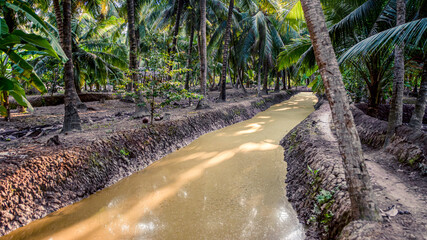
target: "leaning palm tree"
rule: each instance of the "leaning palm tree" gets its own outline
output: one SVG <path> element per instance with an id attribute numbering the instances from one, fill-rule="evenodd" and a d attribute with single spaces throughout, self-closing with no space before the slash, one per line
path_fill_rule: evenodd
<path id="1" fill-rule="evenodd" d="M 351 211 L 353 219 L 362 220 L 369 220 L 380 221 L 379 211 L 374 201 L 369 175 L 364 160 L 360 141 L 350 108 L 339 67 L 329 34 L 327 30 L 326 24 L 320 0 L 301 0 L 316 59 L 325 87 L 328 100 L 330 104 L 332 115 L 334 125 L 337 131 L 337 136 L 340 152 L 343 160 L 349 191 L 351 206 Z"/>

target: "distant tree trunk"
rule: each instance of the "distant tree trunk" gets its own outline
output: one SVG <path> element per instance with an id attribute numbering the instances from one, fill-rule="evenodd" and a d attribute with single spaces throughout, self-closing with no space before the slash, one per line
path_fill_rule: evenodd
<path id="1" fill-rule="evenodd" d="M 52 95 L 56 92 L 56 88 L 58 81 L 58 67 L 56 67 L 53 71 L 53 82 L 51 86 L 51 96 L 54 96 Z M 86 87 L 86 84 L 85 85 Z"/>
<path id="2" fill-rule="evenodd" d="M 289 70 L 289 68 L 287 72 L 286 70 L 287 79 L 288 83 L 288 89 L 291 90 L 291 76 Z"/>
<path id="3" fill-rule="evenodd" d="M 280 92 L 280 78 L 281 72 L 279 71 L 275 74 L 277 74 L 276 79 L 275 85 L 274 92 Z"/>
<path id="4" fill-rule="evenodd" d="M 268 94 L 268 79 L 269 69 L 267 64 L 265 64 L 264 67 L 263 86 L 262 93 L 266 95 Z"/>
<path id="5" fill-rule="evenodd" d="M 16 29 L 17 25 L 15 12 L 14 12 L 11 10 L 5 10 L 4 13 L 4 18 L 8 27 L 8 28 L 9 33 L 11 33 Z M 1 103 L 6 110 L 5 121 L 10 121 L 11 118 L 10 113 L 9 92 L 7 91 L 3 91 L 3 101 L 0 97 Z"/>
<path id="6" fill-rule="evenodd" d="M 128 30 L 129 52 L 129 67 L 131 82 L 128 86 L 128 91 L 132 91 L 133 87 L 137 96 L 138 96 L 136 100 L 134 117 L 142 117 L 148 111 L 137 85 L 135 84 L 139 83 L 138 62 L 137 56 L 138 50 L 138 39 L 136 38 L 135 23 L 135 4 L 134 0 L 127 0 L 127 10 Z"/>
<path id="7" fill-rule="evenodd" d="M 379 81 L 372 81 L 370 82 L 372 83 L 368 84 L 369 98 L 368 108 L 367 113 L 368 115 L 373 117 L 377 117 L 378 113 L 378 109 L 381 97 L 381 85 Z"/>
<path id="8" fill-rule="evenodd" d="M 137 68 L 137 44 L 135 32 L 135 17 L 134 0 L 127 0 L 128 30 L 129 48 L 130 46 L 129 53 L 129 69 L 132 82 L 135 83 L 137 82 L 137 76 L 136 72 Z M 132 89 L 127 89 L 130 90 Z"/>
<path id="9" fill-rule="evenodd" d="M 137 81 L 136 83 L 140 83 L 142 81 L 141 78 L 141 74 L 139 70 L 140 64 L 140 60 L 139 56 L 140 50 L 140 37 L 139 25 L 138 20 L 139 18 L 137 13 L 135 13 L 137 8 L 137 1 L 134 0 L 134 23 L 135 39 L 136 49 L 135 56 L 136 54 L 135 68 L 138 70 L 135 77 Z"/>
<path id="10" fill-rule="evenodd" d="M 172 62 L 174 61 L 174 56 L 175 50 L 177 43 L 177 36 L 178 36 L 182 10 L 184 0 L 178 0 L 178 5 L 177 10 L 176 19 L 173 32 L 173 38 L 172 45 L 168 52 L 169 52 L 171 61 Z M 173 67 L 172 63 L 171 65 L 169 67 L 169 72 L 171 72 Z M 168 79 L 169 80 L 171 80 L 171 76 L 169 74 Z"/>
<path id="11" fill-rule="evenodd" d="M 287 90 L 287 79 L 286 75 L 287 75 L 285 70 L 283 70 L 282 73 L 282 83 L 283 85 L 282 90 Z"/>
<path id="12" fill-rule="evenodd" d="M 195 31 L 194 22 L 192 22 L 191 25 L 191 29 L 189 46 L 188 53 L 187 65 L 187 69 L 193 70 L 192 69 L 191 63 L 192 61 L 192 52 L 194 36 Z M 189 83 L 192 72 L 193 71 L 188 71 L 186 75 L 185 85 L 185 89 L 188 90 L 189 90 Z"/>
<path id="13" fill-rule="evenodd" d="M 71 23 L 72 19 L 71 8 L 71 4 L 72 0 L 62 0 L 63 10 L 63 20 L 62 22 L 63 26 L 62 37 L 63 35 L 62 47 L 68 59 L 64 66 L 64 78 L 65 86 L 64 101 L 65 109 L 64 122 L 62 131 L 65 132 L 73 130 L 81 130 L 80 118 L 76 109 L 76 108 L 85 108 L 85 105 L 81 103 L 80 99 L 77 93 L 74 78 L 74 68 L 72 58 L 72 34 Z"/>
<path id="14" fill-rule="evenodd" d="M 9 93 L 10 92 L 6 91 L 1 92 L 3 93 L 1 97 L 3 98 L 0 98 L 2 106 L 6 109 L 6 113 L 5 118 L 4 116 L 5 121 L 10 121 L 10 114 L 9 97 Z"/>
<path id="15" fill-rule="evenodd" d="M 419 94 L 418 93 L 418 85 L 416 77 L 414 81 L 413 80 L 414 88 L 412 93 L 415 95 Z"/>
<path id="16" fill-rule="evenodd" d="M 394 72 L 393 91 L 393 95 L 391 99 L 390 113 L 388 119 L 388 126 L 386 138 L 384 144 L 385 148 L 390 142 L 391 137 L 393 137 L 395 130 L 397 126 L 402 125 L 403 111 L 403 95 L 405 75 L 405 58 L 403 50 L 405 46 L 404 44 L 395 47 L 397 48 L 394 51 Z M 396 27 L 405 23 L 406 9 L 406 4 L 405 0 L 397 0 L 396 3 L 397 8 L 396 9 Z"/>
<path id="17" fill-rule="evenodd" d="M 263 60 L 259 59 L 258 71 L 257 76 L 257 97 L 261 97 L 262 96 L 261 89 L 261 71 L 262 61 Z"/>
<path id="18" fill-rule="evenodd" d="M 206 0 L 200 0 L 200 12 L 201 16 L 200 23 L 200 78 L 201 94 L 203 95 L 203 99 L 199 101 L 197 108 L 197 109 L 201 109 L 208 108 L 207 97 L 206 85 L 207 77 L 207 55 L 206 32 Z"/>
<path id="19" fill-rule="evenodd" d="M 336 134 L 341 155 L 343 160 L 348 188 L 351 204 L 351 210 L 353 219 L 373 220 L 378 221 L 380 217 L 378 210 L 373 198 L 372 189 L 369 175 L 364 160 L 360 141 L 350 108 L 339 67 L 336 58 L 326 24 L 320 0 L 301 0 L 302 6 L 313 46 L 317 63 L 323 80 L 327 96 L 331 109 L 333 122 L 336 129 Z"/>
<path id="20" fill-rule="evenodd" d="M 240 80 L 241 78 L 240 82 L 242 90 L 245 95 L 247 94 L 247 92 L 244 85 L 244 79 L 245 77 L 243 68 L 241 68 L 240 71 L 240 77 L 241 75 Z"/>
<path id="21" fill-rule="evenodd" d="M 246 82 L 246 88 L 250 88 L 251 86 L 251 79 L 248 78 Z M 244 71 L 243 69 L 242 71 Z M 244 73 L 243 72 L 243 74 L 244 74 Z"/>
<path id="22" fill-rule="evenodd" d="M 396 127 L 402 124 L 403 112 L 403 102 L 404 80 L 404 76 L 405 72 L 404 65 L 404 44 L 400 45 L 401 46 L 396 46 L 395 51 L 394 75 L 393 88 L 393 92 L 392 96 L 389 116 L 388 121 L 388 128 L 384 145 L 385 148 L 389 143 L 391 139 L 395 132 Z M 396 27 L 405 23 L 406 9 L 406 0 L 397 0 L 396 3 L 397 8 L 396 13 Z"/>
<path id="23" fill-rule="evenodd" d="M 231 25 L 233 13 L 234 5 L 234 0 L 230 0 L 228 11 L 228 16 L 226 26 L 224 39 L 223 56 L 223 61 L 222 70 L 220 78 L 220 97 L 219 97 L 221 101 L 226 101 L 226 79 L 228 62 L 229 52 L 229 47 L 231 31 Z"/>
<path id="24" fill-rule="evenodd" d="M 427 95 L 427 58 L 425 58 L 424 63 L 422 76 L 419 93 L 418 94 L 417 100 L 413 114 L 409 123 L 409 126 L 416 129 L 421 129 L 426 107 Z"/>
<path id="25" fill-rule="evenodd" d="M 231 71 L 230 67 L 228 67 L 230 72 L 230 76 L 231 84 L 233 88 L 236 88 L 237 82 L 236 74 L 235 70 L 232 75 L 231 73 Z"/>

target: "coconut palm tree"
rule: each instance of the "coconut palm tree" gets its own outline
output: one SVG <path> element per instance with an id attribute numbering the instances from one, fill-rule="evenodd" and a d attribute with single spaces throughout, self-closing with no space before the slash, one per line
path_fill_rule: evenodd
<path id="1" fill-rule="evenodd" d="M 391 67 L 393 62 L 392 51 L 376 51 L 375 54 L 353 56 L 352 54 L 346 54 L 346 51 L 351 49 L 355 46 L 362 42 L 367 45 L 363 40 L 393 27 L 396 16 L 395 1 L 379 0 L 370 0 L 366 1 L 346 1 L 342 2 L 332 1 L 322 1 L 329 21 L 332 25 L 329 29 L 329 33 L 331 37 L 334 47 L 339 56 L 343 55 L 347 56 L 339 61 L 340 65 L 354 68 L 365 81 L 369 91 L 369 105 L 368 114 L 375 116 L 378 110 L 378 106 L 382 98 L 383 89 L 387 82 L 391 73 Z M 309 74 L 315 73 L 317 69 L 314 59 L 313 49 L 311 45 L 301 44 L 295 44 L 293 49 L 291 45 L 286 48 L 280 59 L 281 68 L 288 67 L 295 64 L 298 72 L 309 72 Z M 416 19 L 419 14 L 421 1 L 416 0 L 408 2 L 408 19 Z M 305 47 L 306 51 L 301 55 Z"/>
<path id="2" fill-rule="evenodd" d="M 264 73 L 264 78 L 263 83 L 264 87 L 263 92 L 267 94 L 267 80 L 270 69 L 274 67 L 274 63 L 276 58 L 275 49 L 279 49 L 284 46 L 282 40 L 271 19 L 272 17 L 268 15 L 260 8 L 254 15 L 248 15 L 241 20 L 243 32 L 241 36 L 238 49 L 239 63 L 244 65 L 252 55 L 258 56 L 257 88 L 258 96 L 261 96 L 261 69 Z"/>
<path id="3" fill-rule="evenodd" d="M 388 145 L 392 136 L 394 135 L 396 127 L 402 124 L 403 116 L 403 101 L 404 79 L 405 70 L 404 67 L 405 64 L 404 59 L 404 44 L 400 45 L 395 48 L 394 69 L 394 76 L 392 96 L 389 116 L 388 121 L 388 128 L 385 140 L 384 146 Z M 406 0 L 396 0 L 396 27 L 405 23 L 406 9 Z"/>
<path id="4" fill-rule="evenodd" d="M 351 210 L 353 219 L 380 221 L 380 217 L 378 209 L 374 201 L 369 175 L 364 160 L 360 141 L 351 111 L 342 79 L 342 77 L 326 24 L 320 0 L 301 0 L 303 9 L 319 70 L 325 86 L 327 98 L 330 104 L 332 115 L 334 125 L 337 131 L 337 137 L 340 151 L 343 161 L 348 185 L 351 204 Z"/>

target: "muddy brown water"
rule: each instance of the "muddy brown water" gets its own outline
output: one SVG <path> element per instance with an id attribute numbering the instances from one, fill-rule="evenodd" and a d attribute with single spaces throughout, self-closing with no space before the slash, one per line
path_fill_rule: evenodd
<path id="1" fill-rule="evenodd" d="M 295 240 L 304 238 L 304 228 L 298 221 L 296 214 L 291 205 L 286 199 L 285 190 L 286 165 L 283 159 L 283 150 L 278 144 L 280 139 L 313 111 L 313 106 L 317 99 L 312 93 L 300 93 L 289 100 L 273 106 L 264 112 L 257 114 L 254 118 L 204 135 L 187 146 L 165 157 L 146 168 L 91 196 L 75 204 L 68 206 L 13 232 L 1 239 L 38 239 L 57 240 L 80 239 L 283 239 Z"/>

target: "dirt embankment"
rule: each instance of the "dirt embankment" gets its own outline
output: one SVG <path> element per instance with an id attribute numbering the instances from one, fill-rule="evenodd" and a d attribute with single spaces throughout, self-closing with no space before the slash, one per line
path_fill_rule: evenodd
<path id="1" fill-rule="evenodd" d="M 409 123 L 410 120 L 412 116 L 412 114 L 415 108 L 415 104 L 404 104 L 403 107 L 403 114 L 402 119 L 403 123 Z M 378 113 L 377 118 L 383 121 L 388 121 L 388 118 L 390 110 L 390 105 L 386 104 L 380 104 L 378 108 Z M 354 105 L 361 110 L 366 114 L 368 109 L 368 104 L 364 103 L 358 103 Z M 426 108 L 425 113 L 423 120 L 423 124 L 427 124 L 427 110 Z"/>
<path id="2" fill-rule="evenodd" d="M 201 135 L 214 130 L 251 118 L 257 113 L 266 109 L 270 106 L 288 99 L 292 96 L 295 92 L 273 94 L 265 97 L 227 105 L 223 108 L 200 111 L 194 115 L 160 123 L 150 127 L 145 126 L 119 132 L 98 140 L 88 146 L 84 145 L 71 148 L 60 146 L 40 148 L 35 154 L 21 155 L 22 160 L 6 159 L 0 164 L 0 201 L 1 205 L 0 218 L 0 236 L 5 234 L 36 219 L 40 218 L 60 208 L 80 200 L 97 191 L 106 187 L 131 174 L 144 168 L 155 161 L 177 149 L 182 148 Z"/>
<path id="3" fill-rule="evenodd" d="M 427 184 L 426 177 L 422 176 L 422 172 L 413 169 L 420 164 L 425 164 L 426 134 L 420 131 L 414 131 L 404 126 L 398 128 L 397 133 L 389 147 L 384 150 L 381 148 L 387 126 L 386 122 L 367 116 L 361 111 L 353 106 L 352 109 L 361 139 L 364 148 L 367 167 L 372 180 L 375 199 L 379 207 L 383 211 L 384 222 L 379 223 L 359 222 L 351 222 L 350 205 L 342 162 L 331 121 L 330 109 L 328 104 L 323 104 L 305 120 L 289 133 L 281 142 L 285 150 L 285 160 L 288 166 L 287 181 L 287 197 L 297 212 L 302 223 L 308 227 L 307 234 L 307 239 L 426 239 L 427 211 L 425 207 L 427 203 Z"/>
<path id="4" fill-rule="evenodd" d="M 385 152 L 389 153 L 395 156 L 398 161 L 416 169 L 420 170 L 422 174 L 427 174 L 427 133 L 422 131 L 418 131 L 404 125 L 397 127 L 395 135 L 392 138 L 391 143 L 386 147 Z M 369 116 L 365 114 L 356 107 L 352 107 L 352 111 L 361 141 L 362 143 L 374 148 L 380 148 L 384 145 L 385 137 L 387 131 L 388 123 Z"/>
<path id="5" fill-rule="evenodd" d="M 31 104 L 34 107 L 51 106 L 55 106 L 59 105 L 64 104 L 64 95 L 62 94 L 54 94 L 56 95 L 36 96 L 28 96 L 28 100 Z M 101 99 L 106 100 L 110 100 L 119 98 L 118 97 L 118 96 L 111 93 L 80 93 L 79 96 L 81 101 L 83 102 L 100 101 Z M 15 109 L 18 105 L 16 101 L 11 99 L 10 104 L 11 104 L 11 108 Z"/>
<path id="6" fill-rule="evenodd" d="M 285 150 L 285 160 L 287 163 L 287 196 L 289 201 L 297 212 L 302 223 L 309 226 L 306 233 L 307 239 L 316 239 L 323 235 L 325 239 L 333 238 L 337 236 L 341 230 L 350 220 L 350 203 L 345 180 L 344 170 L 336 141 L 329 126 L 330 120 L 329 109 L 329 105 L 323 104 L 319 109 L 314 112 L 289 133 L 286 136 L 281 143 Z M 316 197 L 322 189 L 329 192 L 336 191 L 334 195 L 334 201 L 328 208 L 334 215 L 332 220 L 326 224 L 319 224 L 310 221 L 310 218 L 317 217 L 315 213 Z M 316 175 L 309 170 L 318 171 Z M 327 227 L 329 231 L 324 228 Z"/>

